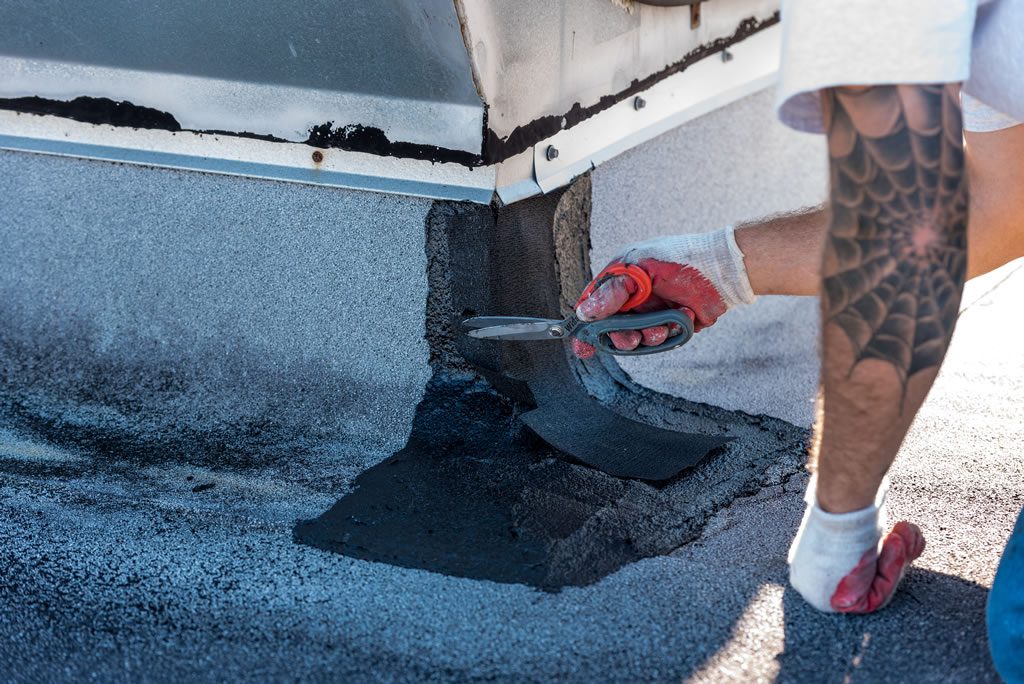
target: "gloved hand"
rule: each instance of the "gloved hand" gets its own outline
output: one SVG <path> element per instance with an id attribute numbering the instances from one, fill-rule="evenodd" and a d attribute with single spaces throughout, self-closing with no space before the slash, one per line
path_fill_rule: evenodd
<path id="1" fill-rule="evenodd" d="M 752 302 L 754 298 L 743 261 L 743 255 L 735 240 L 732 226 L 712 233 L 661 237 L 629 246 L 610 263 L 636 264 L 647 272 L 652 282 L 652 294 L 647 301 L 629 312 L 640 313 L 675 308 L 684 311 L 692 318 L 695 332 L 712 325 L 725 311 L 739 304 Z M 605 282 L 577 306 L 576 313 L 582 321 L 593 321 L 609 317 L 617 313 L 635 289 L 633 281 L 625 276 L 615 276 Z M 623 331 L 609 334 L 614 347 L 630 351 L 641 344 L 652 346 L 660 344 L 673 332 L 666 326 L 656 326 L 639 331 Z M 594 355 L 594 347 L 574 338 L 573 351 L 580 358 L 588 358 Z"/>
<path id="2" fill-rule="evenodd" d="M 805 499 L 808 505 L 801 526 L 789 552 L 790 584 L 814 607 L 823 612 L 869 613 L 884 607 L 892 597 L 910 564 L 924 551 L 925 541 L 919 527 L 907 522 L 898 522 L 879 544 L 886 522 L 885 500 L 889 482 L 884 482 L 873 505 L 860 510 L 841 514 L 831 514 L 821 509 L 817 502 L 816 476 L 812 476 Z"/>

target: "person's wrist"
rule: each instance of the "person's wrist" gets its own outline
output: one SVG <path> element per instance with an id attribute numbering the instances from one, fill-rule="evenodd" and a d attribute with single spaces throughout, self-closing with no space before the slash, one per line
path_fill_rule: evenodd
<path id="1" fill-rule="evenodd" d="M 748 304 L 754 302 L 756 295 L 750 280 L 745 253 L 736 238 L 736 228 L 730 224 L 719 232 L 729 253 L 727 264 L 723 273 L 727 275 L 730 289 L 725 298 L 729 308 L 739 304 Z"/>
<path id="2" fill-rule="evenodd" d="M 756 224 L 732 228 L 732 238 L 740 252 L 744 256 L 743 263 L 749 286 L 752 294 L 771 294 L 775 292 L 774 272 L 757 261 L 747 258 L 747 254 L 756 253 L 757 232 L 761 227 Z"/>
<path id="3" fill-rule="evenodd" d="M 830 492 L 823 490 L 819 490 L 816 504 L 824 511 L 833 514 L 842 514 L 863 509 L 871 505 L 874 497 L 864 493 L 852 493 L 844 491 Z"/>
<path id="4" fill-rule="evenodd" d="M 855 482 L 831 476 L 827 471 L 823 473 L 819 471 L 816 477 L 815 498 L 814 503 L 824 512 L 831 514 L 844 514 L 862 510 L 872 506 L 880 506 L 884 499 L 888 489 L 887 480 L 860 480 Z"/>
<path id="5" fill-rule="evenodd" d="M 816 528 L 829 534 L 834 538 L 848 537 L 852 540 L 858 538 L 874 535 L 885 522 L 885 504 L 888 492 L 888 482 L 883 482 L 878 491 L 866 504 L 853 509 L 839 512 L 826 510 L 821 504 L 821 483 L 817 474 L 811 477 L 805 496 L 805 501 L 808 507 L 808 516 Z"/>

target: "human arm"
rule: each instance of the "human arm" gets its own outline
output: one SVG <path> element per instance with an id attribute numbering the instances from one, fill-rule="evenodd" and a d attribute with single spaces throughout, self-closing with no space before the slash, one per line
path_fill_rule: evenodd
<path id="1" fill-rule="evenodd" d="M 1024 162 L 1024 124 L 985 133 L 966 132 L 966 164 L 971 191 L 968 227 L 967 279 L 980 276 L 1024 255 Z M 822 206 L 739 224 L 735 230 L 735 240 L 743 256 L 743 273 L 732 271 L 733 278 L 746 274 L 753 295 L 817 295 L 819 290 L 821 259 L 829 224 L 829 211 Z M 591 313 L 595 319 L 613 315 L 629 295 L 624 286 L 610 283 L 604 297 Z M 638 334 L 617 339 L 622 348 L 631 348 L 640 343 Z M 682 293 L 679 304 L 686 305 L 691 299 Z"/>
<path id="2" fill-rule="evenodd" d="M 816 294 L 818 285 L 819 256 L 827 224 L 827 211 L 819 207 L 769 217 L 753 223 L 703 234 L 671 235 L 627 246 L 613 261 L 637 264 L 651 276 L 654 296 L 638 312 L 678 307 L 692 316 L 696 332 L 710 326 L 730 308 L 753 301 L 755 294 Z M 583 320 L 597 320 L 616 314 L 632 293 L 630 280 L 621 276 L 608 279 L 577 307 L 577 315 Z M 654 328 L 610 334 L 613 344 L 620 349 L 632 349 L 641 344 L 658 345 L 664 340 L 669 331 L 661 325 Z M 574 352 L 583 359 L 592 356 L 595 350 L 589 345 L 574 339 Z"/>
<path id="3" fill-rule="evenodd" d="M 952 335 L 966 271 L 966 238 L 968 198 L 956 85 L 942 86 L 878 86 L 860 89 L 845 88 L 824 90 L 823 100 L 830 152 L 832 216 L 822 262 L 823 374 L 824 409 L 818 448 L 819 500 L 827 511 L 843 513 L 869 505 L 913 418 L 931 386 Z"/>
<path id="4" fill-rule="evenodd" d="M 883 479 L 939 369 L 953 331 L 966 272 L 968 194 L 957 85 L 914 85 L 827 89 L 821 93 L 830 159 L 831 220 L 822 258 L 823 409 L 815 440 L 816 475 L 809 491 L 807 511 L 790 554 L 791 583 L 815 608 L 848 612 L 870 612 L 885 605 L 910 562 L 923 550 L 923 538 L 914 526 L 900 522 L 881 546 L 877 543 L 885 526 Z"/>

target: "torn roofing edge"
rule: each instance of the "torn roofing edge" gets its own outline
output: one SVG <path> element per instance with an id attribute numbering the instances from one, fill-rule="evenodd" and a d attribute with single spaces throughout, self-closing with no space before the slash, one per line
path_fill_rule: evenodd
<path id="1" fill-rule="evenodd" d="M 764 21 L 753 17 L 742 20 L 733 34 L 695 48 L 680 60 L 642 79 L 634 79 L 626 89 L 600 98 L 595 104 L 584 106 L 577 102 L 564 114 L 543 116 L 516 128 L 507 137 L 500 137 L 488 127 L 488 104 L 484 102 L 481 150 L 480 154 L 425 144 L 390 140 L 382 129 L 355 124 L 336 126 L 331 121 L 311 126 L 306 141 L 291 141 L 261 133 L 183 129 L 173 114 L 126 101 L 116 102 L 108 98 L 82 96 L 69 101 L 55 100 L 35 96 L 0 99 L 0 109 L 68 118 L 86 123 L 136 128 L 214 134 L 274 142 L 297 143 L 325 149 L 338 149 L 375 155 L 427 161 L 434 163 L 453 163 L 472 168 L 500 163 L 528 149 L 539 142 L 563 130 L 567 130 L 622 101 L 642 92 L 664 79 L 684 71 L 693 64 L 778 23 L 781 15 L 777 11 Z"/>
<path id="2" fill-rule="evenodd" d="M 233 136 L 278 143 L 297 143 L 325 149 L 340 149 L 348 151 L 441 163 L 451 162 L 470 167 L 481 165 L 479 156 L 470 152 L 417 143 L 390 141 L 381 129 L 355 124 L 336 127 L 332 121 L 312 126 L 306 140 L 294 141 L 267 134 L 204 129 L 198 130 L 183 128 L 173 114 L 126 101 L 119 102 L 103 97 L 81 96 L 69 101 L 49 99 L 36 96 L 14 98 L 0 98 L 0 109 L 39 115 L 51 115 L 86 123 L 136 128 Z"/>
<path id="3" fill-rule="evenodd" d="M 437 199 L 461 200 L 485 205 L 492 201 L 496 180 L 496 167 L 472 167 L 335 150 L 323 150 L 296 143 L 279 144 L 250 136 L 122 127 L 84 123 L 67 118 L 0 110 L 0 150 L 4 150 L 217 174 Z"/>

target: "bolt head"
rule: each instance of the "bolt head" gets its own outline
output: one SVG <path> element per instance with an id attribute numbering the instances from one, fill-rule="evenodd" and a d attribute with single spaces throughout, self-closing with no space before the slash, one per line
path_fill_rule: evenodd
<path id="1" fill-rule="evenodd" d="M 551 161 L 558 158 L 559 154 L 559 150 L 555 147 L 553 145 L 549 145 L 546 150 L 546 160 Z"/>
<path id="2" fill-rule="evenodd" d="M 560 326 L 551 326 L 548 331 L 551 336 L 557 338 L 563 337 L 565 333 L 563 328 Z"/>
<path id="3" fill-rule="evenodd" d="M 646 107 L 646 101 L 643 97 L 637 96 L 633 102 L 635 110 L 640 110 Z"/>

